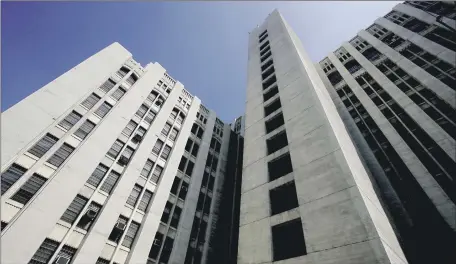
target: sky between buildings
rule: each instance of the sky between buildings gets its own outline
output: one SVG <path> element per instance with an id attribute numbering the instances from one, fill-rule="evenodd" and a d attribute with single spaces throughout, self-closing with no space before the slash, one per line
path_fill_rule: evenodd
<path id="1" fill-rule="evenodd" d="M 159 62 L 171 76 L 183 83 L 186 89 L 200 98 L 205 106 L 216 111 L 223 121 L 229 122 L 244 113 L 245 99 L 248 32 L 263 22 L 267 15 L 276 7 L 296 32 L 313 61 L 317 62 L 339 47 L 343 41 L 348 41 L 360 30 L 372 24 L 375 19 L 388 13 L 398 2 L 393 1 L 373 2 L 369 1 L 335 2 L 251 2 L 1 2 L 1 111 L 4 111 L 90 56 L 112 43 L 117 41 L 132 53 L 135 60 L 144 66 L 150 62 Z"/>

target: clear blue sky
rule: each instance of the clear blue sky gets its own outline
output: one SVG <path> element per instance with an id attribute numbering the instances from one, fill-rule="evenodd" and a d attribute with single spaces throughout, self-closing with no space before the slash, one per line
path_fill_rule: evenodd
<path id="1" fill-rule="evenodd" d="M 360 2 L 351 2 L 1 2 L 1 93 L 1 111 L 5 110 L 87 58 L 113 42 L 118 41 L 133 54 L 135 60 L 144 66 L 150 62 L 158 62 L 167 69 L 170 75 L 182 82 L 189 91 L 200 98 L 204 105 L 216 111 L 223 121 L 230 122 L 236 117 L 244 113 L 245 97 L 248 32 L 262 22 L 274 8 L 278 8 L 297 33 L 312 59 L 317 62 L 340 45 L 344 41 L 351 39 L 359 30 L 367 27 L 378 17 L 387 14 L 397 2 Z"/>

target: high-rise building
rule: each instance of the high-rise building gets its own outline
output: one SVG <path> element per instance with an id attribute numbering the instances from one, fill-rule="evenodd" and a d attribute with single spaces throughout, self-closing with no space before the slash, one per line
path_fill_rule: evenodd
<path id="1" fill-rule="evenodd" d="M 245 121 L 245 140 L 240 219 L 238 263 L 348 263 L 454 263 L 456 259 L 456 209 L 455 205 L 456 135 L 456 70 L 455 11 L 454 4 L 416 1 L 399 4 L 383 18 L 377 19 L 373 25 L 316 64 L 311 62 L 295 33 L 277 11 L 269 15 L 263 24 L 254 29 L 249 37 L 248 78 Z"/>
<path id="2" fill-rule="evenodd" d="M 192 95 L 156 62 L 143 67 L 132 59 L 132 54 L 115 42 L 2 113 L 2 173 L 1 177 L 2 263 L 173 263 L 200 263 L 212 250 L 208 242 L 214 234 L 218 221 L 219 206 L 225 174 L 235 175 L 225 164 L 237 164 L 238 143 L 242 136 L 233 132 L 230 125 L 224 123 L 196 97 Z"/>
<path id="3" fill-rule="evenodd" d="M 36 264 L 103 263 L 132 264 L 258 264 L 262 263 L 363 264 L 385 263 L 444 264 L 456 262 L 456 42 L 454 38 L 456 28 L 454 2 L 409 1 L 399 5 L 318 63 L 311 62 L 297 36 L 276 9 L 263 23 L 249 33 L 246 113 L 229 124 L 222 121 L 157 62 L 143 67 L 118 42 L 110 45 L 2 113 L 1 162 L 1 262 L 6 264 L 29 263 Z"/>

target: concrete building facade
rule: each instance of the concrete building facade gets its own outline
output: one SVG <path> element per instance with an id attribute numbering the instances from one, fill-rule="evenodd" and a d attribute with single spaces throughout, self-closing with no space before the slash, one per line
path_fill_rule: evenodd
<path id="1" fill-rule="evenodd" d="M 204 107 L 199 99 L 185 90 L 182 84 L 174 79 L 156 62 L 143 67 L 133 60 L 131 54 L 118 43 L 114 43 L 91 57 L 2 113 L 1 240 L 1 263 L 184 263 L 188 247 L 195 250 L 198 263 L 205 260 L 210 249 L 208 245 L 217 222 L 217 214 L 226 166 L 231 127 L 217 118 L 215 112 Z M 197 222 L 198 246 L 194 242 L 192 226 Z"/>
<path id="2" fill-rule="evenodd" d="M 456 48 L 454 38 L 456 31 L 456 12 L 453 6 L 438 2 L 413 1 L 398 4 L 394 9 L 365 30 L 361 30 L 355 37 L 330 54 L 315 66 L 358 150 L 378 187 L 377 190 L 409 263 L 453 263 L 456 259 L 456 195 L 455 175 L 456 161 Z"/>

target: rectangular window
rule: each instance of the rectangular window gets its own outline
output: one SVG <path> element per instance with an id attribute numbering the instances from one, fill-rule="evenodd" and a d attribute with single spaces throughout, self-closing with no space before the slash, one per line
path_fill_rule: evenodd
<path id="1" fill-rule="evenodd" d="M 126 234 L 121 245 L 131 249 L 131 246 L 133 243 L 139 228 L 139 224 L 133 221 L 130 224 Z"/>
<path id="2" fill-rule="evenodd" d="M 192 125 L 191 132 L 191 134 L 192 132 L 195 136 L 198 129 L 198 125 L 195 123 Z"/>
<path id="3" fill-rule="evenodd" d="M 153 103 L 156 97 L 156 94 L 152 93 L 150 93 L 146 99 L 145 102 L 146 105 L 151 106 Z"/>
<path id="4" fill-rule="evenodd" d="M 182 156 L 179 164 L 178 168 L 180 171 L 184 171 L 187 160 L 188 159 L 184 156 Z"/>
<path id="5" fill-rule="evenodd" d="M 58 140 L 58 138 L 48 133 L 44 136 L 44 137 L 39 140 L 33 147 L 28 150 L 28 152 L 39 158 L 40 158 L 55 144 Z"/>
<path id="6" fill-rule="evenodd" d="M 134 152 L 134 149 L 132 147 L 128 146 L 124 149 L 124 150 L 118 162 L 122 165 L 125 166 L 130 160 Z"/>
<path id="7" fill-rule="evenodd" d="M 164 223 L 168 223 L 169 218 L 173 205 L 173 204 L 167 201 L 162 215 L 161 220 Z"/>
<path id="8" fill-rule="evenodd" d="M 90 121 L 88 120 L 87 120 L 78 128 L 79 129 L 75 131 L 74 135 L 80 138 L 81 139 L 85 139 L 87 136 L 93 129 L 96 125 Z"/>
<path id="9" fill-rule="evenodd" d="M 127 224 L 128 220 L 127 218 L 121 215 L 120 215 L 109 236 L 108 239 L 113 242 L 118 243 L 124 231 Z"/>
<path id="10" fill-rule="evenodd" d="M 272 55 L 271 51 L 268 51 L 265 55 L 260 58 L 260 62 L 262 63 L 266 60 Z"/>
<path id="11" fill-rule="evenodd" d="M 171 128 L 171 125 L 169 123 L 165 123 L 165 125 L 161 132 L 162 135 L 167 136 L 168 136 L 169 132 Z"/>
<path id="12" fill-rule="evenodd" d="M 112 106 L 108 103 L 107 102 L 103 102 L 103 104 L 99 106 L 99 108 L 93 113 L 95 114 L 101 118 L 102 118 L 111 110 Z"/>
<path id="13" fill-rule="evenodd" d="M 93 202 L 92 201 L 82 216 L 76 226 L 85 230 L 89 230 L 92 225 L 95 221 L 102 206 L 97 203 Z"/>
<path id="14" fill-rule="evenodd" d="M 191 176 L 193 171 L 194 165 L 194 163 L 193 162 L 189 160 L 185 173 L 187 176 Z"/>
<path id="15" fill-rule="evenodd" d="M 197 138 L 201 139 L 203 135 L 204 131 L 202 128 L 199 128 L 199 129 L 196 136 L 197 136 Z"/>
<path id="16" fill-rule="evenodd" d="M 211 176 L 210 175 L 208 186 L 208 190 L 213 190 L 214 185 L 215 181 L 215 177 Z"/>
<path id="17" fill-rule="evenodd" d="M 193 141 L 189 138 L 187 141 L 185 148 L 186 151 L 189 152 L 191 151 L 191 149 Z"/>
<path id="18" fill-rule="evenodd" d="M 177 117 L 176 121 L 178 124 L 182 124 L 184 119 L 183 115 L 181 114 L 180 113 Z"/>
<path id="19" fill-rule="evenodd" d="M 160 155 L 159 154 L 163 146 L 163 141 L 162 141 L 158 139 L 152 150 L 152 153 L 156 155 Z"/>
<path id="20" fill-rule="evenodd" d="M 150 257 L 148 258 L 156 259 L 158 256 L 161 246 L 163 242 L 164 235 L 159 232 L 156 232 L 153 243 L 148 256 Z M 147 264 L 149 264 L 148 262 Z"/>
<path id="21" fill-rule="evenodd" d="M 146 132 L 146 129 L 141 126 L 140 126 L 137 131 L 137 134 L 135 135 L 139 135 L 142 139 L 143 138 Z M 133 140 L 134 141 L 135 141 L 134 137 Z"/>
<path id="22" fill-rule="evenodd" d="M 266 34 L 262 36 L 259 40 L 260 44 L 261 43 L 268 37 L 268 34 Z"/>
<path id="23" fill-rule="evenodd" d="M 147 178 L 149 175 L 154 165 L 154 161 L 153 163 L 150 159 L 148 159 L 142 170 L 141 175 Z"/>
<path id="24" fill-rule="evenodd" d="M 90 110 L 101 98 L 97 95 L 93 93 L 91 95 L 84 100 L 81 104 L 83 106 L 88 110 Z"/>
<path id="25" fill-rule="evenodd" d="M 121 77 L 119 78 L 122 78 L 128 74 L 129 70 L 128 68 L 123 67 L 118 71 L 115 73 Z"/>
<path id="26" fill-rule="evenodd" d="M 57 249 L 59 245 L 59 242 L 46 238 L 40 246 L 29 262 L 29 264 L 47 264 Z"/>
<path id="27" fill-rule="evenodd" d="M 189 184 L 187 182 L 183 181 L 180 189 L 179 196 L 180 199 L 185 200 L 188 190 Z"/>
<path id="28" fill-rule="evenodd" d="M 165 160 L 167 160 L 169 156 L 171 149 L 171 147 L 167 145 L 164 146 L 166 147 L 164 147 L 162 152 L 160 156 L 162 158 Z"/>
<path id="29" fill-rule="evenodd" d="M 177 129 L 173 128 L 169 137 L 169 138 L 171 141 L 175 141 L 176 137 L 177 137 L 178 131 Z"/>
<path id="30" fill-rule="evenodd" d="M 263 89 L 264 90 L 268 88 L 275 83 L 276 83 L 277 80 L 275 74 L 274 75 L 270 77 L 262 83 Z"/>
<path id="31" fill-rule="evenodd" d="M 197 156 L 199 148 L 199 145 L 195 142 L 192 149 L 191 154 L 192 155 L 195 157 Z"/>
<path id="32" fill-rule="evenodd" d="M 259 39 L 260 39 L 265 35 L 267 34 L 267 30 L 265 30 L 259 35 Z"/>
<path id="33" fill-rule="evenodd" d="M 143 212 L 145 212 L 147 209 L 153 195 L 153 193 L 147 190 L 146 190 L 141 198 L 140 202 L 138 206 L 138 209 Z"/>
<path id="34" fill-rule="evenodd" d="M 40 190 L 43 185 L 47 180 L 47 179 L 35 173 L 25 182 L 17 192 L 13 195 L 11 199 L 24 205 L 28 203 L 33 196 Z"/>
<path id="35" fill-rule="evenodd" d="M 261 51 L 268 46 L 269 42 L 269 40 L 267 41 L 260 46 L 260 51 Z"/>
<path id="36" fill-rule="evenodd" d="M 111 95 L 111 97 L 118 101 L 126 92 L 126 90 L 124 88 L 120 87 L 118 89 L 114 91 Z"/>
<path id="37" fill-rule="evenodd" d="M 271 66 L 271 67 L 266 70 L 266 71 L 262 73 L 262 79 L 265 80 L 269 77 L 275 72 L 274 66 Z"/>
<path id="38" fill-rule="evenodd" d="M 161 166 L 157 165 L 156 165 L 155 169 L 151 178 L 150 181 L 154 182 L 152 183 L 157 183 L 162 173 L 163 169 Z"/>
<path id="39" fill-rule="evenodd" d="M 126 135 L 128 137 L 131 135 L 136 128 L 138 124 L 135 122 L 131 120 L 129 122 L 122 132 L 122 134 Z"/>
<path id="40" fill-rule="evenodd" d="M 142 104 L 138 110 L 137 109 L 136 115 L 141 118 L 144 116 L 148 109 L 148 107 L 146 105 Z"/>
<path id="41" fill-rule="evenodd" d="M 131 74 L 133 75 L 131 75 L 127 78 L 126 83 L 127 83 L 132 86 L 136 81 L 135 75 Z"/>
<path id="42" fill-rule="evenodd" d="M 266 53 L 270 51 L 270 46 L 267 46 L 265 49 L 260 51 L 260 57 L 264 55 Z"/>
<path id="43" fill-rule="evenodd" d="M 288 142 L 286 132 L 285 130 L 284 130 L 279 133 L 275 135 L 267 140 L 266 141 L 268 153 L 268 155 L 273 153 L 287 146 L 288 144 Z"/>
<path id="44" fill-rule="evenodd" d="M 74 150 L 75 148 L 71 146 L 66 143 L 65 143 L 46 161 L 49 163 L 55 166 L 56 167 L 60 167 L 63 162 L 67 159 Z"/>
<path id="45" fill-rule="evenodd" d="M 175 195 L 177 195 L 178 190 L 180 183 L 181 179 L 176 176 L 174 179 L 173 184 L 171 189 L 171 193 Z"/>
<path id="46" fill-rule="evenodd" d="M 69 259 L 71 263 L 71 261 L 75 254 L 77 250 L 76 248 L 71 247 L 67 245 L 64 245 L 57 255 L 56 258 L 56 262 L 54 263 L 58 264 L 61 263 L 61 259 L 60 261 L 58 260 L 59 258 L 60 257 L 68 259 Z"/>
<path id="47" fill-rule="evenodd" d="M 292 209 L 298 207 L 298 202 L 296 190 L 295 183 L 296 182 L 292 181 L 284 184 L 269 191 L 271 211 L 271 215 L 275 215 Z"/>
<path id="48" fill-rule="evenodd" d="M 112 190 L 116 184 L 119 178 L 120 178 L 120 174 L 114 171 L 111 171 L 108 176 L 106 180 L 103 183 L 100 189 L 103 191 L 104 191 L 109 194 L 110 194 Z"/>
<path id="49" fill-rule="evenodd" d="M 119 140 L 115 140 L 117 141 L 115 142 L 107 153 L 108 156 L 113 158 L 114 160 L 118 156 L 121 150 L 125 144 Z"/>
<path id="50" fill-rule="evenodd" d="M 261 70 L 262 72 L 267 69 L 267 68 L 273 64 L 273 60 L 271 59 L 269 60 L 261 66 Z"/>
<path id="51" fill-rule="evenodd" d="M 277 98 L 271 103 L 264 107 L 265 118 L 267 116 L 281 108 L 281 105 L 280 98 Z"/>
<path id="52" fill-rule="evenodd" d="M 132 190 L 128 198 L 126 203 L 131 206 L 134 207 L 142 190 L 142 187 L 137 184 L 136 183 Z"/>
<path id="53" fill-rule="evenodd" d="M 88 200 L 88 199 L 78 194 L 75 198 L 64 213 L 61 218 L 61 220 L 71 224 L 75 223 L 74 222 L 81 212 L 86 204 Z"/>
<path id="54" fill-rule="evenodd" d="M 82 115 L 74 111 L 71 112 L 71 113 L 66 116 L 63 120 L 59 122 L 59 126 L 60 126 L 66 130 L 68 131 L 69 130 L 82 118 Z"/>
<path id="55" fill-rule="evenodd" d="M 180 219 L 180 214 L 181 216 L 182 209 L 177 206 L 176 206 L 173 213 L 172 220 L 171 218 L 170 226 L 177 229 L 178 224 Z"/>
<path id="56" fill-rule="evenodd" d="M 103 91 L 104 93 L 108 93 L 116 84 L 113 80 L 109 79 L 105 82 L 105 83 L 100 86 L 99 89 Z"/>
<path id="57" fill-rule="evenodd" d="M 282 260 L 296 257 L 307 254 L 306 249 L 303 230 L 302 226 L 301 219 L 298 218 L 272 227 L 273 260 L 278 261 Z M 293 243 L 289 243 L 289 241 L 293 241 Z"/>
<path id="58" fill-rule="evenodd" d="M 284 125 L 284 119 L 282 113 L 279 113 L 272 118 L 265 122 L 266 130 L 266 132 L 267 134 L 280 127 L 283 125 Z"/>
<path id="59" fill-rule="evenodd" d="M 109 168 L 101 164 L 99 164 L 86 182 L 95 187 L 98 187 L 99 183 L 100 183 L 106 174 Z"/>
<path id="60" fill-rule="evenodd" d="M 154 119 L 156 115 L 155 114 L 152 110 L 150 110 L 144 119 L 145 122 L 149 124 L 151 124 Z"/>
<path id="61" fill-rule="evenodd" d="M 289 153 L 287 153 L 269 162 L 268 163 L 269 181 L 272 181 L 290 173 L 293 171 L 291 159 Z"/>

